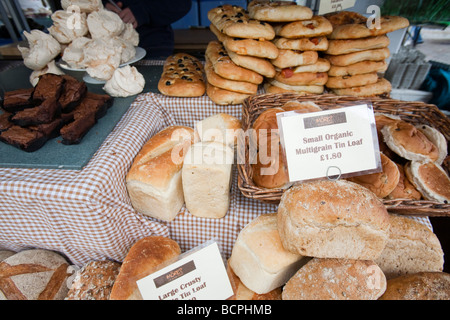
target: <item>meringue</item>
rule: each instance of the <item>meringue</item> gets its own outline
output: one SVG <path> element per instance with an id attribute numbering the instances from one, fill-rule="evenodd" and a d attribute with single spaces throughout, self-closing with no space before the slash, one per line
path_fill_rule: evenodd
<path id="1" fill-rule="evenodd" d="M 98 38 L 112 37 L 120 35 L 125 28 L 125 24 L 117 14 L 111 11 L 104 9 L 92 12 L 87 17 L 87 22 L 89 31 L 93 39 Z"/>
<path id="2" fill-rule="evenodd" d="M 86 68 L 86 64 L 84 56 L 84 49 L 87 45 L 92 39 L 85 37 L 81 37 L 73 40 L 63 51 L 62 60 L 67 63 L 68 66 L 72 68 L 78 68 L 82 69 Z"/>
<path id="3" fill-rule="evenodd" d="M 25 66 L 33 70 L 41 70 L 52 60 L 61 52 L 61 47 L 59 42 L 51 35 L 43 32 L 37 29 L 33 29 L 29 34 L 27 31 L 22 32 L 26 38 L 28 42 L 29 47 L 24 47 L 18 46 L 18 48 L 21 53 Z"/>
<path id="4" fill-rule="evenodd" d="M 50 73 L 58 75 L 64 75 L 65 73 L 56 65 L 55 60 L 53 60 L 47 64 L 47 66 L 40 70 L 36 70 L 32 72 L 29 78 L 30 82 L 34 88 L 38 82 L 40 76 L 47 73 Z"/>
<path id="5" fill-rule="evenodd" d="M 102 3 L 102 0 L 61 0 L 61 7 L 65 10 L 66 10 L 71 6 L 75 6 L 79 8 L 81 13 L 82 12 L 89 13 L 98 10 L 103 9 L 104 7 Z"/>
<path id="6" fill-rule="evenodd" d="M 136 56 L 136 47 L 131 43 L 127 41 L 120 37 L 115 37 L 121 45 L 123 50 L 122 51 L 121 60 L 120 64 L 125 63 L 129 61 Z"/>
<path id="7" fill-rule="evenodd" d="M 88 32 L 88 28 L 85 13 L 76 13 L 68 12 L 61 10 L 57 10 L 51 16 L 53 23 L 53 25 L 47 29 L 53 37 L 59 42 L 63 44 L 68 44 L 76 38 L 85 36 Z"/>
<path id="8" fill-rule="evenodd" d="M 116 69 L 111 79 L 106 82 L 103 88 L 108 94 L 114 97 L 126 97 L 138 94 L 142 92 L 145 85 L 145 80 L 142 74 L 138 72 L 134 66 L 127 65 L 123 67 Z"/>
<path id="9" fill-rule="evenodd" d="M 113 38 L 100 38 L 91 40 L 86 46 L 84 50 L 84 60 L 87 67 L 86 72 L 92 77 L 99 80 L 109 80 L 113 75 L 115 69 L 119 67 L 123 49 L 120 42 Z"/>
<path id="10" fill-rule="evenodd" d="M 139 42 L 139 33 L 134 29 L 132 24 L 130 23 L 126 23 L 124 29 L 120 35 L 121 38 L 126 41 L 130 43 L 134 46 L 138 46 Z"/>

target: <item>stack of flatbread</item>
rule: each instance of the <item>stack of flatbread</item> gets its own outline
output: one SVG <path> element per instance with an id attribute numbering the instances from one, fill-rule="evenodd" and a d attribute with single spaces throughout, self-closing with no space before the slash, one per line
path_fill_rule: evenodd
<path id="1" fill-rule="evenodd" d="M 211 9 L 208 13 L 208 18 L 211 22 L 210 28 L 219 41 L 213 41 L 208 44 L 205 54 L 205 70 L 207 81 L 207 93 L 211 100 L 220 105 L 240 104 L 248 97 L 257 93 L 259 85 L 263 83 L 265 77 L 274 77 L 275 69 L 269 60 L 278 57 L 278 49 L 271 41 L 275 36 L 273 28 L 270 24 L 250 18 L 247 11 L 242 7 L 231 5 L 224 5 Z"/>
<path id="2" fill-rule="evenodd" d="M 274 77 L 266 79 L 265 88 L 268 93 L 293 92 L 300 94 L 322 94 L 328 77 L 327 72 L 330 66 L 328 61 L 319 57 L 318 52 L 326 50 L 328 46 L 326 35 L 332 33 L 332 26 L 328 20 L 320 16 L 314 16 L 311 9 L 289 1 L 252 0 L 247 7 L 251 18 L 270 23 L 274 28 L 276 36 L 272 42 L 279 50 L 278 56 L 270 61 L 277 71 Z"/>
<path id="3" fill-rule="evenodd" d="M 364 16 L 354 12 L 342 11 L 337 13 L 331 13 L 324 16 L 333 24 L 333 32 L 328 35 L 328 48 L 325 52 L 325 58 L 330 62 L 331 66 L 328 72 L 328 80 L 326 84 L 327 90 L 337 95 L 364 96 L 388 96 L 391 90 L 391 83 L 378 75 L 383 72 L 387 69 L 386 59 L 391 55 L 388 48 L 389 40 L 386 34 L 393 31 L 407 27 L 409 23 L 406 18 L 395 16 L 385 16 L 380 18 L 379 25 L 370 21 Z"/>

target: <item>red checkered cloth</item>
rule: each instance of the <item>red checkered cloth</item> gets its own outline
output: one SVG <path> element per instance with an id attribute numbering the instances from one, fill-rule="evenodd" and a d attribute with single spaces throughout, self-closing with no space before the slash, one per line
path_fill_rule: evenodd
<path id="1" fill-rule="evenodd" d="M 174 98 L 152 93 L 146 93 L 138 96 L 125 114 L 86 166 L 81 171 L 71 170 L 6 168 L 0 168 L 0 248 L 18 251 L 30 248 L 40 248 L 57 251 L 65 255 L 73 264 L 82 265 L 92 260 L 112 259 L 120 262 L 124 259 L 130 247 L 140 238 L 151 235 L 161 235 L 169 237 L 177 241 L 184 252 L 211 239 L 217 240 L 225 259 L 229 257 L 238 234 L 244 226 L 259 215 L 277 211 L 277 205 L 264 203 L 244 197 L 237 186 L 237 169 L 234 170 L 229 211 L 224 218 L 218 219 L 199 218 L 192 215 L 183 207 L 177 217 L 172 222 L 164 222 L 147 217 L 135 211 L 132 206 L 126 190 L 125 178 L 135 156 L 149 138 L 167 126 L 177 124 L 193 127 L 196 122 L 221 111 L 241 119 L 242 105 L 226 106 L 216 105 L 206 96 L 195 98 Z M 428 218 L 416 218 L 427 224 L 431 228 Z"/>

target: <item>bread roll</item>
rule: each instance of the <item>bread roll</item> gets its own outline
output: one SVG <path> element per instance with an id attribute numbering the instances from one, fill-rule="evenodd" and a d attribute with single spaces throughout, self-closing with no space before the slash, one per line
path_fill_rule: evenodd
<path id="1" fill-rule="evenodd" d="M 438 157 L 435 162 L 441 166 L 443 162 L 446 157 L 448 152 L 447 147 L 447 141 L 444 135 L 439 131 L 433 127 L 426 125 L 422 124 L 424 125 L 416 125 L 416 128 L 420 131 L 437 147 L 438 151 Z"/>
<path id="2" fill-rule="evenodd" d="M 390 215 L 390 219 L 391 225 L 389 233 L 389 237 L 386 246 L 379 257 L 374 261 L 382 270 L 388 279 L 396 277 L 405 274 L 410 274 L 427 271 L 443 271 L 444 256 L 439 239 L 428 227 L 419 222 L 407 217 L 395 215 Z"/>
<path id="3" fill-rule="evenodd" d="M 261 215 L 252 221 L 241 230 L 233 247 L 229 263 L 234 272 L 244 284 L 249 289 L 259 294 L 264 294 L 284 285 L 287 281 L 304 263 L 306 259 L 300 255 L 287 251 L 282 245 L 278 231 L 276 213 Z"/>
<path id="4" fill-rule="evenodd" d="M 433 162 L 411 161 L 405 165 L 405 174 L 408 179 L 422 195 L 425 199 L 442 203 L 450 203 L 450 178 L 441 166 Z"/>
<path id="5" fill-rule="evenodd" d="M 400 173 L 396 163 L 391 160 L 386 156 L 382 153 L 380 153 L 381 162 L 382 166 L 382 170 L 381 172 L 351 177 L 347 180 L 354 182 L 363 186 L 367 188 L 376 194 L 379 198 L 383 198 L 387 196 L 395 189 L 398 184 L 400 177 Z"/>
<path id="6" fill-rule="evenodd" d="M 103 260 L 105 261 L 91 261 L 85 265 L 79 270 L 76 273 L 67 295 L 66 300 L 108 300 L 114 283 L 120 269 L 120 264 L 113 261 Z"/>
<path id="7" fill-rule="evenodd" d="M 322 180 L 302 183 L 294 186 L 285 192 L 282 197 L 278 209 L 278 227 L 282 243 L 287 250 L 305 256 L 325 258 L 338 258 L 372 260 L 377 258 L 385 247 L 389 234 L 389 216 L 386 209 L 381 201 L 375 194 L 364 187 L 352 182 L 343 180 L 336 181 Z"/>
<path id="8" fill-rule="evenodd" d="M 230 115 L 226 113 L 219 113 L 208 117 L 196 123 L 194 128 L 195 132 L 196 141 L 214 141 L 221 142 L 233 148 L 237 145 L 237 135 L 239 131 L 242 127 L 241 121 L 235 117 Z"/>
<path id="9" fill-rule="evenodd" d="M 422 272 L 414 274 L 404 275 L 387 281 L 387 287 L 385 293 L 381 296 L 379 300 L 450 300 L 450 274 L 443 272 Z"/>
<path id="10" fill-rule="evenodd" d="M 182 169 L 182 183 L 186 207 L 190 213 L 197 217 L 210 218 L 221 218 L 225 216 L 229 207 L 232 166 L 234 159 L 234 152 L 230 147 L 220 142 L 210 141 L 194 143 L 187 152 Z"/>
<path id="11" fill-rule="evenodd" d="M 110 300 L 143 300 L 136 282 L 141 279 L 161 269 L 175 260 L 181 254 L 181 250 L 177 242 L 168 238 L 160 236 L 148 236 L 137 241 L 130 249 L 121 266 L 120 271 L 111 290 Z"/>
<path id="12" fill-rule="evenodd" d="M 328 259 L 314 258 L 301 268 L 297 272 L 287 283 L 284 288 L 282 295 L 282 300 L 376 300 L 383 294 L 386 289 L 386 279 L 383 273 L 380 269 L 373 261 L 361 260 L 339 259 Z"/>
<path id="13" fill-rule="evenodd" d="M 132 205 L 139 212 L 148 216 L 166 221 L 170 221 L 174 219 L 183 205 L 184 201 L 181 178 L 181 170 L 185 153 L 187 149 L 194 140 L 194 129 L 183 126 L 171 126 L 159 132 L 147 141 L 135 158 L 129 171 L 126 177 L 126 184 Z"/>
<path id="14" fill-rule="evenodd" d="M 420 200 L 422 196 L 421 194 L 414 186 L 406 177 L 403 165 L 396 164 L 399 170 L 400 175 L 398 184 L 390 194 L 385 198 L 390 199 L 401 199 Z"/>
<path id="15" fill-rule="evenodd" d="M 63 256 L 57 253 L 49 250 L 39 249 L 31 249 L 19 252 L 7 258 L 0 263 L 0 300 L 62 300 L 66 297 L 68 290 L 66 281 L 70 275 L 68 272 L 69 265 Z"/>
<path id="16" fill-rule="evenodd" d="M 381 130 L 385 142 L 390 149 L 400 156 L 408 160 L 429 161 L 436 161 L 439 156 L 439 152 L 436 146 L 420 131 L 412 124 L 405 121 L 396 121 L 396 122 L 385 124 Z"/>
<path id="17" fill-rule="evenodd" d="M 17 253 L 16 252 L 9 250 L 0 250 L 0 262 L 13 255 Z"/>
<path id="18" fill-rule="evenodd" d="M 228 262 L 226 270 L 230 280 L 233 289 L 234 295 L 226 300 L 281 300 L 281 296 L 282 288 L 280 287 L 273 290 L 267 293 L 263 294 L 258 294 L 251 290 L 247 288 L 232 270 Z"/>

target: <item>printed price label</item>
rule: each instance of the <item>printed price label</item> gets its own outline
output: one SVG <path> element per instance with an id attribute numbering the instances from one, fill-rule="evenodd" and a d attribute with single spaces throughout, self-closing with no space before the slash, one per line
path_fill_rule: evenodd
<path id="1" fill-rule="evenodd" d="M 174 263 L 136 282 L 144 300 L 223 300 L 228 298 L 234 294 L 217 243 L 218 242 L 210 241 L 184 254 L 181 258 Z"/>
<path id="2" fill-rule="evenodd" d="M 367 105 L 360 105 L 331 110 L 304 114 L 304 113 L 287 112 L 277 114 L 278 127 L 280 128 L 280 136 L 286 157 L 290 182 L 310 180 L 327 177 L 345 177 L 380 172 L 382 168 L 379 152 L 379 148 L 374 116 L 372 107 Z"/>
<path id="3" fill-rule="evenodd" d="M 318 15 L 323 15 L 327 13 L 341 11 L 355 6 L 355 4 L 356 0 L 321 0 L 320 2 Z"/>

